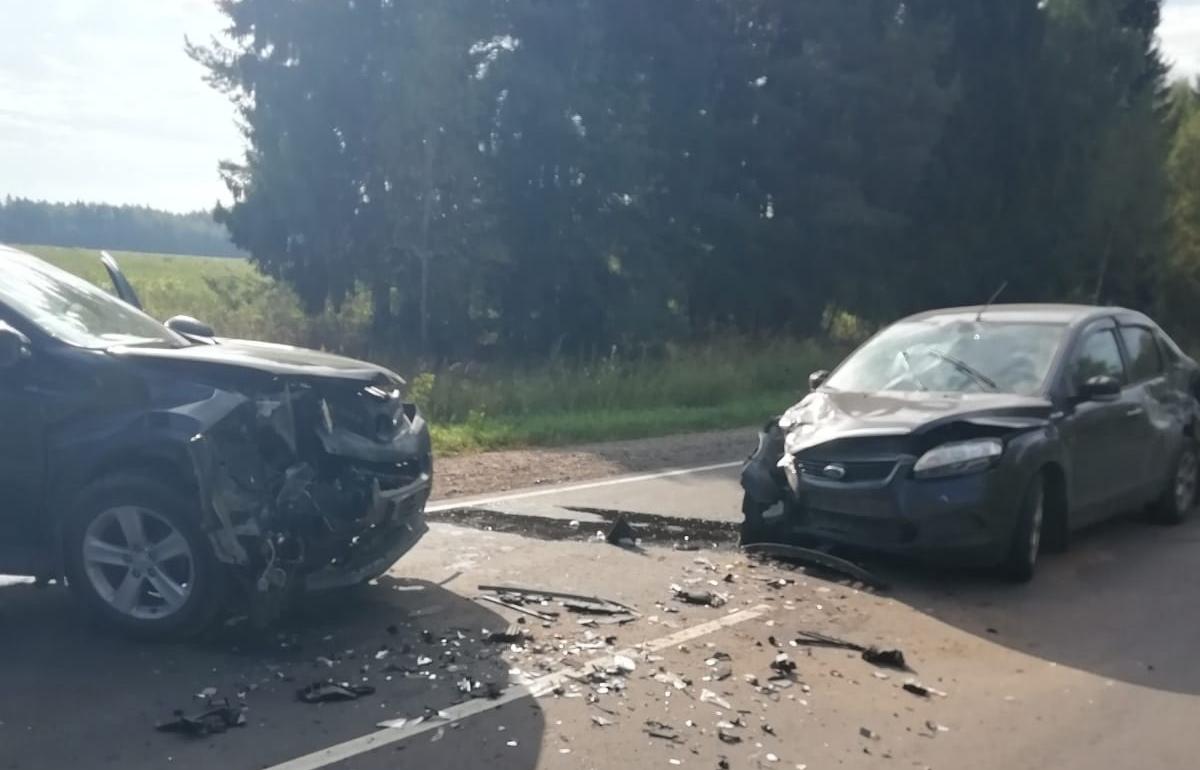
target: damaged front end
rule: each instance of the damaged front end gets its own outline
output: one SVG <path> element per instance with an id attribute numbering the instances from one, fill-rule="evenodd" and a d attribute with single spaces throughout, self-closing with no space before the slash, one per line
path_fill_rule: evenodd
<path id="1" fill-rule="evenodd" d="M 875 550 L 931 555 L 936 558 L 959 555 L 972 562 L 997 559 L 1010 538 L 1018 499 L 1035 469 L 1055 460 L 1057 428 L 1049 418 L 1050 403 L 1033 398 L 970 399 L 870 395 L 817 392 L 762 429 L 757 449 L 743 467 L 741 479 L 745 493 L 743 541 L 758 542 L 783 535 L 785 540 L 852 545 Z"/>
<path id="2" fill-rule="evenodd" d="M 293 592 L 351 586 L 379 576 L 416 544 L 427 529 L 422 514 L 431 489 L 432 463 L 429 429 L 414 405 L 403 400 L 399 382 L 382 375 L 367 383 L 353 379 L 276 377 L 249 393 L 220 390 L 195 408 L 208 413 L 201 422 L 210 426 L 191 438 L 188 449 L 194 469 L 203 515 L 202 523 L 216 555 L 248 589 L 259 614 L 273 614 Z"/>

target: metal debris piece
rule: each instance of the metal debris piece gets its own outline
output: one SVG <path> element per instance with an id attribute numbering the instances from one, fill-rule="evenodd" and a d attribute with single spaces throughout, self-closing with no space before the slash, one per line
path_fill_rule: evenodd
<path id="1" fill-rule="evenodd" d="M 862 652 L 862 658 L 867 662 L 878 666 L 907 672 L 911 671 L 906 662 L 902 651 L 898 650 L 880 650 L 874 647 L 870 647 Z"/>
<path id="2" fill-rule="evenodd" d="M 701 702 L 713 704 L 724 709 L 732 709 L 730 702 L 708 689 L 703 689 L 700 698 Z"/>
<path id="3" fill-rule="evenodd" d="M 215 704 L 204 711 L 189 716 L 182 710 L 175 710 L 170 721 L 156 724 L 155 729 L 159 731 L 177 733 L 191 737 L 203 737 L 216 733 L 222 733 L 231 727 L 241 727 L 246 725 L 246 718 L 243 708 L 233 707 L 226 698 L 219 705 Z"/>
<path id="4" fill-rule="evenodd" d="M 629 522 L 627 517 L 624 513 L 620 513 L 607 533 L 605 540 L 610 544 L 625 548 L 636 548 L 636 534 Z"/>
<path id="5" fill-rule="evenodd" d="M 742 546 L 742 550 L 749 554 L 756 554 L 796 562 L 808 566 L 814 566 L 842 574 L 881 590 L 888 588 L 887 583 L 862 567 L 849 561 L 825 552 L 783 543 L 756 543 Z"/>
<path id="6" fill-rule="evenodd" d="M 297 698 L 301 701 L 307 703 L 343 702 L 374 694 L 375 688 L 369 685 L 363 685 L 346 683 L 316 682 L 298 691 Z"/>

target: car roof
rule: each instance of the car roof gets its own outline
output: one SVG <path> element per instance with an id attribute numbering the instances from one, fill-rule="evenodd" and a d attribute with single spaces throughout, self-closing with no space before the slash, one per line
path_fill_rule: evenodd
<path id="1" fill-rule="evenodd" d="M 1098 318 L 1113 317 L 1123 322 L 1130 323 L 1136 322 L 1151 323 L 1149 319 L 1140 313 L 1123 308 L 1073 304 L 997 304 L 987 308 L 983 314 L 983 321 L 1015 323 L 1040 323 L 1070 325 L 1079 325 Z M 984 306 L 975 306 L 930 310 L 907 317 L 904 321 L 937 321 L 941 322 L 974 321 Z"/>

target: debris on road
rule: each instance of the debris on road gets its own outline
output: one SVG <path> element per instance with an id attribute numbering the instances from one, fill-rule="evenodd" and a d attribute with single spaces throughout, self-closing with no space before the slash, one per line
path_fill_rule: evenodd
<path id="1" fill-rule="evenodd" d="M 867 662 L 877 666 L 908 672 L 911 671 L 906 662 L 903 652 L 895 649 L 889 650 L 880 650 L 874 647 L 870 647 L 862 651 L 862 658 Z"/>
<path id="2" fill-rule="evenodd" d="M 317 703 L 350 701 L 375 693 L 375 688 L 369 685 L 361 685 L 346 683 L 316 682 L 298 691 L 296 696 L 300 701 L 312 704 Z"/>
<path id="3" fill-rule="evenodd" d="M 520 606 L 527 604 L 542 605 L 552 600 L 556 600 L 570 611 L 588 614 L 637 617 L 639 613 L 633 608 L 615 601 L 596 597 L 529 588 L 506 586 L 480 585 L 477 590 L 497 594 L 503 602 Z"/>
<path id="4" fill-rule="evenodd" d="M 935 735 L 941 732 L 949 732 L 950 728 L 940 724 L 932 720 L 927 720 L 925 724 L 926 728 L 930 731 L 930 733 Z"/>
<path id="5" fill-rule="evenodd" d="M 479 596 L 478 600 L 483 601 L 509 609 L 522 614 L 534 617 L 545 622 L 552 622 L 557 619 L 557 615 L 541 612 L 524 607 L 518 604 L 508 602 L 496 597 L 490 596 Z"/>
<path id="6" fill-rule="evenodd" d="M 637 548 L 637 537 L 625 514 L 623 513 L 618 515 L 608 532 L 605 539 L 610 544 L 625 548 Z"/>
<path id="7" fill-rule="evenodd" d="M 521 644 L 532 640 L 532 635 L 529 630 L 519 625 L 510 625 L 503 631 L 487 632 L 486 641 L 495 644 Z"/>
<path id="8" fill-rule="evenodd" d="M 723 728 L 718 728 L 718 736 L 719 740 L 726 744 L 735 745 L 742 742 L 742 737 L 730 732 Z"/>
<path id="9" fill-rule="evenodd" d="M 719 593 L 711 591 L 694 591 L 688 590 L 674 583 L 671 587 L 675 600 L 688 604 L 718 608 L 724 606 L 727 602 L 727 598 Z"/>
<path id="10" fill-rule="evenodd" d="M 155 725 L 157 731 L 177 733 L 191 737 L 203 737 L 216 733 L 222 733 L 232 727 L 241 727 L 246 725 L 246 716 L 243 708 L 232 706 L 226 698 L 220 705 L 213 704 L 211 708 L 193 715 L 188 715 L 182 710 L 174 710 L 173 719 Z"/>
<path id="11" fill-rule="evenodd" d="M 789 658 L 788 654 L 781 652 L 772 660 L 770 667 L 776 673 L 776 678 L 793 678 L 797 668 L 797 664 Z"/>
<path id="12" fill-rule="evenodd" d="M 683 739 L 673 727 L 664 723 L 652 720 L 645 721 L 644 732 L 651 737 L 669 741 L 673 743 L 682 743 Z"/>
<path id="13" fill-rule="evenodd" d="M 860 727 L 859 734 L 864 738 L 872 740 L 880 740 L 880 735 L 874 731 L 869 728 L 865 727 Z"/>
<path id="14" fill-rule="evenodd" d="M 724 709 L 731 709 L 732 707 L 729 701 L 723 698 L 711 690 L 703 689 L 700 698 L 701 702 L 706 703 L 710 703 Z"/>
<path id="15" fill-rule="evenodd" d="M 613 721 L 603 716 L 594 714 L 591 717 L 592 722 L 599 727 L 607 727 L 613 725 Z"/>
<path id="16" fill-rule="evenodd" d="M 813 566 L 842 574 L 880 590 L 888 589 L 888 584 L 867 570 L 854 563 L 825 552 L 793 545 L 780 543 L 756 543 L 742 546 L 742 550 L 748 554 L 765 556 L 799 563 L 806 566 Z"/>

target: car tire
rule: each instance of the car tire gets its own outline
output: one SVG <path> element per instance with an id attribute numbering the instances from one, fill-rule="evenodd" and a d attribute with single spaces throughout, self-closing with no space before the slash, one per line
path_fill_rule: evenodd
<path id="1" fill-rule="evenodd" d="M 82 490 L 64 526 L 64 567 L 70 587 L 83 606 L 111 627 L 140 638 L 158 640 L 193 636 L 210 625 L 222 608 L 226 594 L 226 574 L 199 525 L 199 514 L 194 502 L 165 486 L 139 474 L 108 477 Z"/>
<path id="2" fill-rule="evenodd" d="M 759 543 L 771 542 L 775 531 L 764 519 L 764 514 L 771 506 L 764 505 L 753 498 L 748 494 L 744 494 L 742 507 L 743 521 L 740 527 L 740 535 L 739 542 L 742 546 Z"/>
<path id="3" fill-rule="evenodd" d="M 1197 499 L 1197 490 L 1200 485 L 1200 453 L 1194 440 L 1188 438 L 1174 461 L 1166 486 L 1158 499 L 1152 506 L 1152 516 L 1156 522 L 1169 525 L 1176 525 L 1185 521 L 1196 507 Z"/>
<path id="4" fill-rule="evenodd" d="M 1019 583 L 1029 582 L 1034 574 L 1038 556 L 1041 550 L 1045 518 L 1045 480 L 1042 473 L 1038 473 L 1031 481 L 1022 497 L 1017 522 L 1007 554 L 1000 566 L 1001 574 L 1008 580 Z"/>

